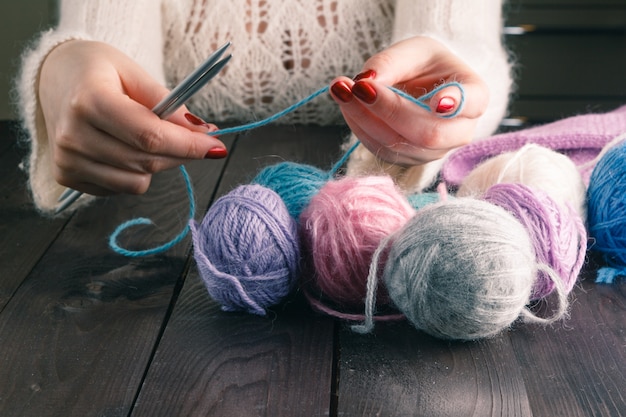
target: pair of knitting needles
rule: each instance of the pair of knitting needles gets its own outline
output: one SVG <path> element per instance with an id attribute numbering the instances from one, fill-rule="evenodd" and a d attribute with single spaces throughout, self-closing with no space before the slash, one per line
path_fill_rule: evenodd
<path id="1" fill-rule="evenodd" d="M 151 110 L 159 117 L 164 120 L 168 118 L 210 80 L 219 73 L 232 57 L 231 54 L 220 60 L 221 57 L 231 44 L 228 42 L 214 52 L 199 66 L 178 85 L 160 102 Z M 66 209 L 78 199 L 84 193 L 69 188 L 62 193 L 58 200 L 59 205 L 55 210 L 56 215 Z"/>

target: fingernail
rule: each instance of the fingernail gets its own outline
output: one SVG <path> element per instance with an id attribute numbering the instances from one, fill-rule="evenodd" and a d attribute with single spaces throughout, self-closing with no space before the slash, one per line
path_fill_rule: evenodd
<path id="1" fill-rule="evenodd" d="M 353 79 L 354 82 L 364 79 L 369 78 L 374 79 L 376 75 L 376 72 L 373 70 L 366 70 L 356 75 Z"/>
<path id="2" fill-rule="evenodd" d="M 206 154 L 205 159 L 220 159 L 225 158 L 228 154 L 228 152 L 226 148 L 221 147 L 217 146 L 208 150 Z"/>
<path id="3" fill-rule="evenodd" d="M 438 113 L 446 113 L 450 111 L 455 107 L 456 103 L 454 99 L 450 97 L 444 97 L 442 98 L 441 98 L 437 106 L 436 111 Z"/>
<path id="4" fill-rule="evenodd" d="M 368 104 L 373 104 L 377 98 L 377 94 L 375 88 L 368 83 L 361 81 L 357 81 L 352 88 L 352 93 L 358 98 L 364 102 Z"/>
<path id="5" fill-rule="evenodd" d="M 197 116 L 191 113 L 185 113 L 184 117 L 191 123 L 197 126 L 207 126 L 208 128 L 208 123 L 203 120 Z"/>
<path id="6" fill-rule="evenodd" d="M 352 92 L 349 86 L 343 81 L 339 81 L 331 85 L 331 90 L 333 94 L 343 102 L 346 103 L 350 102 L 352 99 Z"/>

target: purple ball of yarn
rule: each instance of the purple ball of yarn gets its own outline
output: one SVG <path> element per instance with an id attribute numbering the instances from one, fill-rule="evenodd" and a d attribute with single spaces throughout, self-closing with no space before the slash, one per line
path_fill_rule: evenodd
<path id="1" fill-rule="evenodd" d="M 202 278 L 211 297 L 220 303 L 224 311 L 243 311 L 259 315 L 266 315 L 268 307 L 278 304 L 282 300 L 291 292 L 297 279 L 300 253 L 296 222 L 290 215 L 284 203 L 277 193 L 261 185 L 242 185 L 216 201 L 211 207 L 199 225 L 194 221 L 190 222 L 192 234 L 195 258 Z"/>
<path id="2" fill-rule="evenodd" d="M 535 251 L 537 261 L 551 267 L 561 279 L 564 285 L 564 289 L 569 293 L 572 289 L 583 265 L 587 246 L 586 231 L 580 216 L 573 208 L 568 205 L 558 203 L 543 191 L 531 188 L 525 185 L 516 183 L 502 183 L 491 186 L 483 196 L 484 200 L 501 207 L 516 217 L 528 232 Z M 531 300 L 537 300 L 545 297 L 554 291 L 555 284 L 546 273 L 539 272 L 532 291 Z"/>

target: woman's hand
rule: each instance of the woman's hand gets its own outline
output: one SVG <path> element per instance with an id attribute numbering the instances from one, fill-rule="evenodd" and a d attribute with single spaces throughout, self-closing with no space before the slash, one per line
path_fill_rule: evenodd
<path id="1" fill-rule="evenodd" d="M 226 156 L 227 152 L 222 142 L 207 135 L 215 126 L 207 124 L 181 108 L 166 121 L 159 119 L 150 109 L 168 93 L 167 89 L 155 81 L 137 64 L 118 50 L 103 43 L 73 40 L 62 44 L 52 50 L 43 64 L 39 80 L 39 97 L 47 131 L 54 178 L 62 185 L 94 195 L 106 195 L 114 193 L 142 194 L 148 189 L 153 173 L 180 165 L 189 159 L 218 158 Z"/>
<path id="2" fill-rule="evenodd" d="M 388 162 L 406 166 L 419 165 L 441 158 L 450 150 L 468 143 L 472 140 L 477 118 L 481 116 L 487 107 L 489 93 L 486 84 L 465 64 L 442 44 L 428 37 L 414 37 L 395 44 L 372 57 L 364 64 L 363 71 L 352 80 L 346 77 L 338 77 L 331 84 L 331 95 L 340 106 L 344 117 L 353 132 L 366 148 L 379 158 Z M 441 117 L 453 114 L 461 104 L 461 91 L 456 87 L 442 88 L 428 101 L 429 112 L 389 90 L 388 86 L 393 86 L 415 97 L 421 96 L 433 90 L 436 86 L 457 80 L 463 87 L 465 92 L 464 105 L 458 114 L 451 118 Z"/>

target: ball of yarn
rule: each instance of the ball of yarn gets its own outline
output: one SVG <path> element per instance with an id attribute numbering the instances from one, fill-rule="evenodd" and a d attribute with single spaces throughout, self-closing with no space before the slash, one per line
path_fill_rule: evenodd
<path id="1" fill-rule="evenodd" d="M 366 286 L 369 267 L 373 254 L 382 240 L 404 225 L 415 212 L 406 199 L 395 186 L 391 178 L 387 176 L 366 176 L 362 177 L 348 177 L 328 182 L 311 200 L 310 205 L 301 213 L 300 222 L 302 240 L 309 256 L 313 269 L 315 285 L 325 297 L 340 305 L 348 307 L 362 306 L 367 290 Z M 378 300 L 384 304 L 386 297 L 382 288 L 378 294 Z"/>
<path id="2" fill-rule="evenodd" d="M 410 205 L 416 210 L 422 209 L 428 205 L 437 203 L 443 200 L 439 193 L 435 192 L 425 192 L 421 193 L 411 194 L 407 196 Z M 447 198 L 455 198 L 451 196 L 447 196 Z"/>
<path id="3" fill-rule="evenodd" d="M 310 165 L 287 162 L 280 163 L 266 167 L 258 173 L 252 182 L 266 187 L 276 192 L 283 200 L 291 216 L 297 219 L 300 215 L 302 211 L 309 203 L 311 199 L 329 179 L 329 173 Z"/>
<path id="4" fill-rule="evenodd" d="M 546 193 L 540 190 L 534 190 L 522 184 L 497 184 L 488 189 L 483 196 L 484 200 L 503 208 L 514 216 L 526 229 L 533 245 L 537 261 L 550 266 L 562 281 L 563 287 L 567 293 L 571 291 L 578 277 L 584 261 L 587 244 L 586 231 L 581 218 L 569 205 L 559 204 Z M 543 271 L 539 271 L 532 291 L 531 300 L 537 300 L 545 297 L 554 291 L 555 284 L 552 278 Z"/>
<path id="5" fill-rule="evenodd" d="M 468 198 L 430 205 L 420 210 L 393 238 L 383 274 L 383 278 L 390 298 L 396 306 L 416 328 L 436 337 L 447 339 L 473 340 L 494 335 L 511 325 L 520 315 L 529 301 L 536 274 L 534 249 L 525 229 L 512 215 L 501 208 L 487 202 Z"/>
<path id="6" fill-rule="evenodd" d="M 608 150 L 597 163 L 592 172 L 588 190 L 588 222 L 589 234 L 594 239 L 593 250 L 603 254 L 607 263 L 613 267 L 622 268 L 626 266 L 626 144 L 620 144 Z"/>
<path id="7" fill-rule="evenodd" d="M 535 189 L 539 189 L 544 191 L 559 203 L 567 203 L 576 209 L 581 217 L 585 218 L 586 206 L 586 188 L 582 177 L 573 161 L 568 157 L 553 150 L 534 144 L 529 144 L 513 152 L 507 152 L 486 160 L 471 171 L 461 184 L 457 193 L 458 197 L 471 196 L 479 197 L 493 185 L 500 183 L 520 183 Z"/>
<path id="8" fill-rule="evenodd" d="M 278 303 L 286 297 L 292 289 L 297 279 L 300 258 L 297 224 L 289 214 L 284 203 L 278 194 L 268 188 L 257 185 L 242 185 L 217 200 L 211 207 L 199 226 L 194 220 L 190 224 L 192 234 L 195 258 L 202 278 L 211 297 L 220 303 L 224 311 L 242 311 L 265 316 L 267 308 Z"/>

